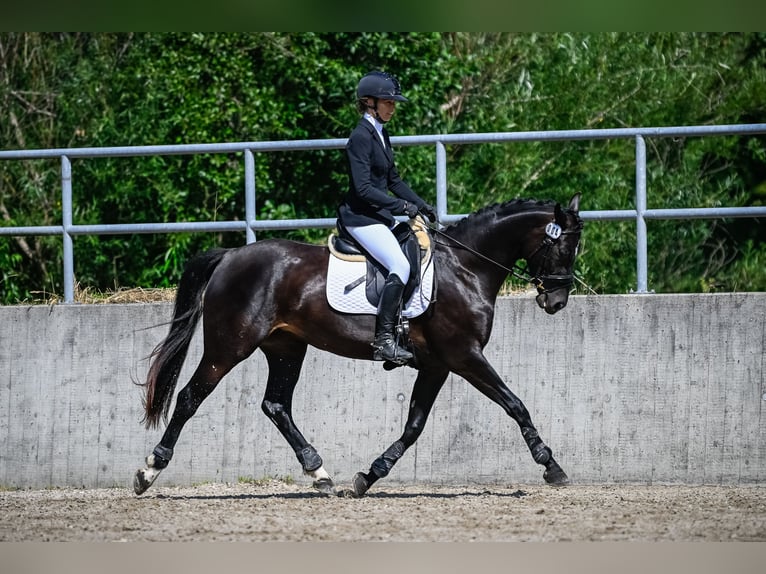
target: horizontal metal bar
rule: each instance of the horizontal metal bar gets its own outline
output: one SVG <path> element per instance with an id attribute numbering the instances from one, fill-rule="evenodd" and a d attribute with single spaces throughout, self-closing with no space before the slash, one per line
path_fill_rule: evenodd
<path id="1" fill-rule="evenodd" d="M 580 212 L 580 216 L 583 220 L 614 221 L 635 220 L 637 216 L 637 210 L 614 210 L 612 211 L 584 211 Z"/>
<path id="2" fill-rule="evenodd" d="M 524 141 L 549 141 L 611 139 L 626 139 L 638 136 L 649 137 L 670 137 L 738 135 L 766 133 L 766 124 L 741 124 L 737 125 L 632 128 L 567 130 L 458 134 L 407 136 L 391 137 L 392 144 L 401 145 L 419 145 L 440 142 L 446 144 L 467 144 Z"/>
<path id="3" fill-rule="evenodd" d="M 330 228 L 335 227 L 337 218 L 323 218 L 319 219 L 296 219 L 274 220 L 253 220 L 248 223 L 253 229 L 260 230 L 274 230 L 318 228 Z"/>
<path id="4" fill-rule="evenodd" d="M 706 219 L 729 218 L 751 218 L 766 217 L 766 207 L 756 206 L 749 207 L 719 208 L 687 208 L 665 209 L 649 209 L 644 211 L 644 219 Z M 614 221 L 635 220 L 637 216 L 637 210 L 596 210 L 592 211 L 581 211 L 579 215 L 584 220 Z M 458 221 L 467 215 L 452 214 L 442 219 L 442 223 Z"/>
<path id="5" fill-rule="evenodd" d="M 218 222 L 177 222 L 126 224 L 73 225 L 67 231 L 72 235 L 111 235 L 198 232 L 238 232 L 246 230 L 247 224 L 243 221 L 222 221 Z M 766 207 L 752 206 L 753 207 L 712 208 L 649 209 L 644 212 L 645 219 L 680 219 L 751 218 L 766 217 Z M 318 228 L 333 228 L 336 224 L 336 218 L 317 218 L 313 219 L 250 220 L 250 228 L 256 230 L 288 230 Z M 64 226 L 44 226 L 4 227 L 0 226 L 0 236 L 28 236 L 59 235 L 64 232 Z M 579 213 L 583 220 L 606 221 L 619 221 L 634 220 L 637 216 L 636 210 L 605 210 L 603 211 L 583 211 Z M 448 214 L 440 219 L 441 224 L 452 224 L 464 218 L 469 214 Z"/>
<path id="6" fill-rule="evenodd" d="M 122 224 L 72 225 L 67 229 L 71 235 L 112 235 L 135 234 L 168 233 L 199 232 L 207 232 L 242 231 L 246 230 L 246 223 L 242 221 L 223 221 L 221 222 L 178 222 L 156 223 Z"/>
<path id="7" fill-rule="evenodd" d="M 32 236 L 55 235 L 61 235 L 63 232 L 63 226 L 34 226 L 12 227 L 4 227 L 0 226 L 0 235 L 9 236 Z"/>
<path id="8" fill-rule="evenodd" d="M 406 146 L 441 143 L 446 144 L 467 144 L 524 141 L 546 141 L 612 139 L 626 139 L 638 136 L 651 137 L 672 137 L 738 135 L 766 133 L 766 124 L 742 124 L 736 125 L 596 129 L 462 134 L 436 134 L 412 136 L 395 136 L 391 138 L 392 145 Z M 118 157 L 158 155 L 175 155 L 212 153 L 238 153 L 246 150 L 267 152 L 274 151 L 305 151 L 323 149 L 337 149 L 345 147 L 347 138 L 328 139 L 265 141 L 221 143 L 211 144 L 192 144 L 49 149 L 0 151 L 0 159 L 53 159 L 65 155 L 71 158 Z"/>
<path id="9" fill-rule="evenodd" d="M 243 221 L 223 221 L 219 222 L 177 222 L 126 224 L 104 224 L 72 225 L 67 228 L 68 233 L 75 236 L 88 235 L 115 235 L 167 233 L 202 232 L 241 232 L 246 230 L 247 224 Z M 285 230 L 315 228 L 330 228 L 336 226 L 336 218 L 317 219 L 254 220 L 250 222 L 251 228 L 257 230 Z M 30 227 L 0 227 L 0 235 L 15 236 L 32 235 L 61 235 L 64 231 L 64 226 Z"/>
<path id="10" fill-rule="evenodd" d="M 756 206 L 751 207 L 715 208 L 688 208 L 666 209 L 649 209 L 644 212 L 645 219 L 696 219 L 719 218 L 747 218 L 766 217 L 766 207 Z"/>
<path id="11" fill-rule="evenodd" d="M 240 153 L 246 150 L 267 152 L 274 151 L 305 151 L 321 149 L 336 149 L 345 147 L 347 139 L 324 139 L 322 140 L 295 140 L 252 142 L 243 142 L 208 144 L 192 144 L 137 146 L 96 147 L 0 151 L 0 159 L 54 159 L 64 155 L 74 158 L 120 157 L 129 157 L 163 155 L 185 155 L 231 153 Z"/>
<path id="12" fill-rule="evenodd" d="M 615 210 L 611 211 L 581 211 L 579 214 L 583 220 L 601 220 L 605 221 L 610 220 L 616 221 L 621 220 L 635 220 L 637 213 L 635 210 Z M 445 224 L 454 223 L 468 216 L 470 214 L 450 214 L 440 218 L 440 223 Z"/>

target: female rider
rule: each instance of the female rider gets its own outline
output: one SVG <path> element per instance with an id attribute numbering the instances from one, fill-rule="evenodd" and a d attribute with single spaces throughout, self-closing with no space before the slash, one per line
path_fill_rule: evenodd
<path id="1" fill-rule="evenodd" d="M 394 114 L 397 102 L 407 102 L 396 79 L 385 72 L 373 71 L 361 78 L 357 88 L 357 109 L 361 116 L 346 145 L 349 174 L 349 189 L 338 209 L 339 227 L 345 231 L 374 259 L 388 271 L 378 307 L 374 339 L 374 359 L 404 364 L 412 358 L 412 353 L 397 345 L 394 332 L 404 289 L 410 275 L 410 265 L 392 231 L 396 224 L 395 215 L 406 215 L 413 219 L 419 212 L 434 222 L 437 216 L 434 208 L 421 199 L 399 176 L 395 164 L 389 136 L 384 126 Z"/>

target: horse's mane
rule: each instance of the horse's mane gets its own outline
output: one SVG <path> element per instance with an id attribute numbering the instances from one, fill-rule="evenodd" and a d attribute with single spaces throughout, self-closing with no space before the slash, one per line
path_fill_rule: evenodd
<path id="1" fill-rule="evenodd" d="M 499 214 L 507 215 L 544 207 L 555 206 L 556 201 L 550 200 L 544 200 L 517 198 L 500 203 L 491 204 L 481 208 L 465 217 L 457 222 L 446 227 L 443 231 L 454 231 L 459 233 L 464 229 L 479 226 L 489 217 Z"/>

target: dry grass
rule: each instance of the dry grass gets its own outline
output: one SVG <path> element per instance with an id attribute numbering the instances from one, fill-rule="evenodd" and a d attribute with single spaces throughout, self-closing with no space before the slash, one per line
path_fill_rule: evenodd
<path id="1" fill-rule="evenodd" d="M 82 288 L 79 284 L 75 284 L 74 302 L 84 304 L 124 304 L 139 303 L 172 302 L 175 298 L 176 290 L 161 288 L 121 288 L 114 291 L 110 290 L 103 292 L 88 287 Z M 25 302 L 30 304 L 51 305 L 63 303 L 63 296 L 44 292 L 36 292 L 37 299 Z"/>
<path id="2" fill-rule="evenodd" d="M 79 284 L 75 284 L 74 302 L 81 304 L 127 304 L 142 303 L 171 302 L 175 300 L 176 289 L 166 288 L 144 288 L 140 287 L 101 291 L 88 287 L 83 287 Z M 61 304 L 64 300 L 62 295 L 45 292 L 33 292 L 35 299 L 21 302 L 22 304 L 43 305 L 50 305 Z M 534 287 L 514 285 L 507 282 L 500 291 L 499 296 L 514 296 L 535 295 Z"/>

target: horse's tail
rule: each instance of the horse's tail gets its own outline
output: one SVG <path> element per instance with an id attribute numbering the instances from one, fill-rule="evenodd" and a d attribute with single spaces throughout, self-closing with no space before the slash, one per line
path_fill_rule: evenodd
<path id="1" fill-rule="evenodd" d="M 147 428 L 156 428 L 159 424 L 160 418 L 167 421 L 174 390 L 192 338 L 197 324 L 202 313 L 202 296 L 212 274 L 225 255 L 227 249 L 213 249 L 191 259 L 186 265 L 177 290 L 173 317 L 168 335 L 150 354 L 151 362 L 146 382 L 141 385 L 146 389 L 143 403 L 145 414 L 142 421 Z"/>

